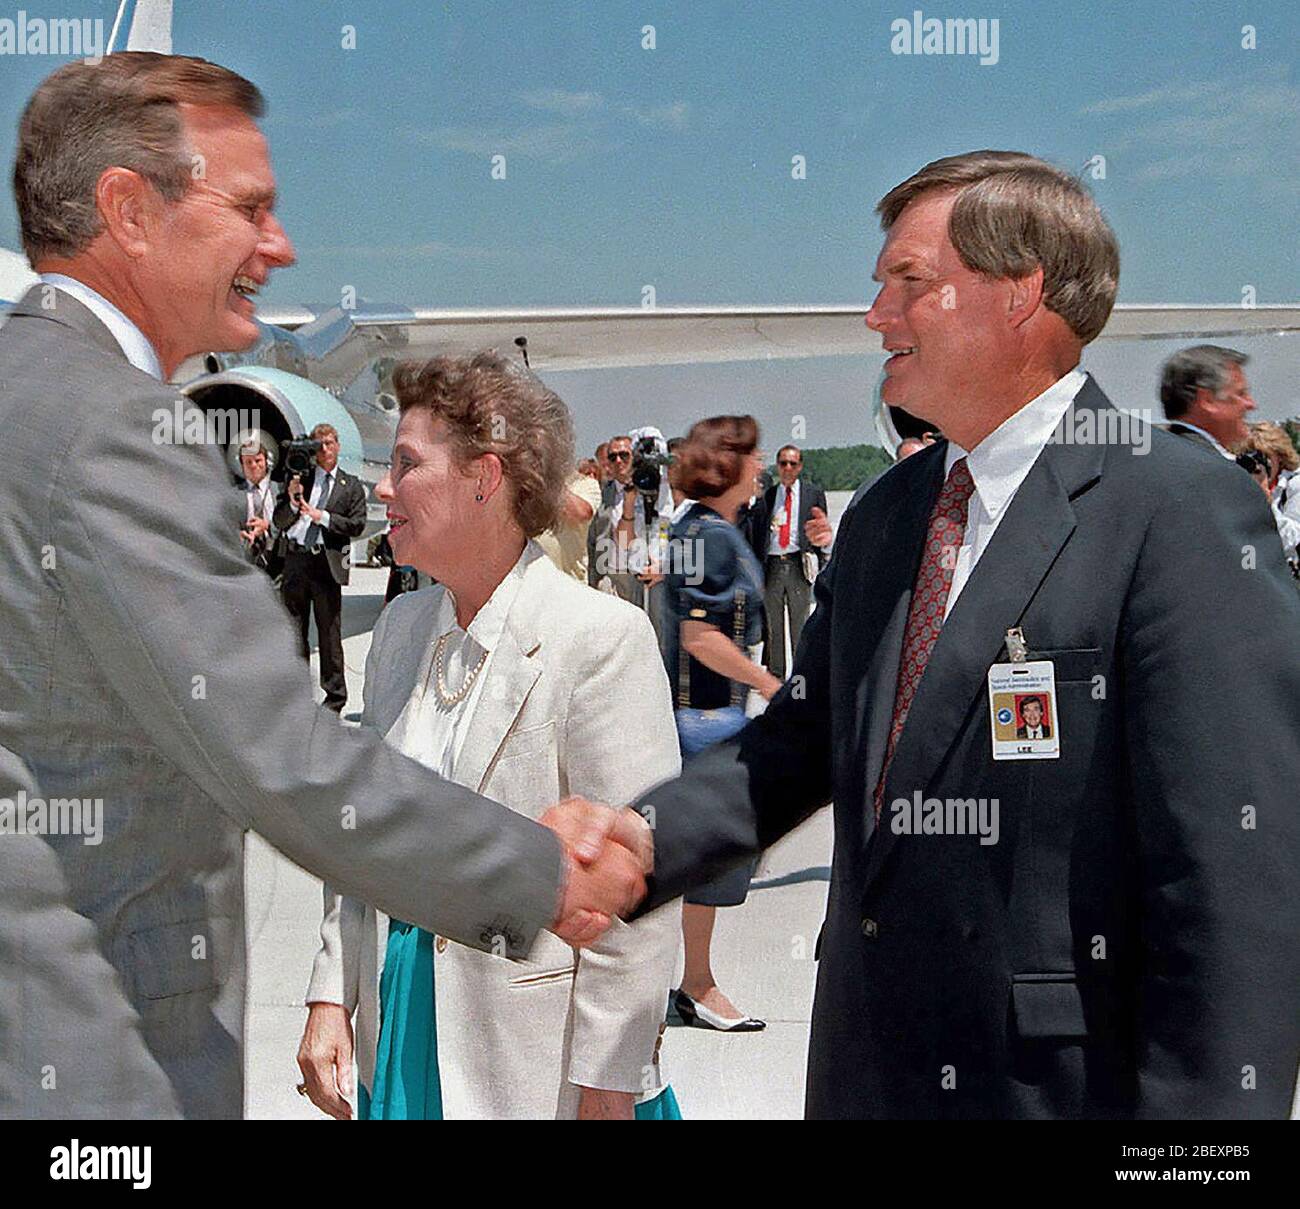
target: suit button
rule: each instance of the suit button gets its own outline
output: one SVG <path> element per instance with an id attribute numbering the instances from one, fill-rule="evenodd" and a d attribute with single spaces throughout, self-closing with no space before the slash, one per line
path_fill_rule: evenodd
<path id="1" fill-rule="evenodd" d="M 864 936 L 871 939 L 877 938 L 879 929 L 879 925 L 874 919 L 868 918 L 863 918 L 861 925 L 861 931 Z"/>
<path id="2" fill-rule="evenodd" d="M 448 945 L 448 940 L 444 937 L 440 935 L 436 937 L 435 944 L 435 948 L 438 953 L 444 953 Z"/>

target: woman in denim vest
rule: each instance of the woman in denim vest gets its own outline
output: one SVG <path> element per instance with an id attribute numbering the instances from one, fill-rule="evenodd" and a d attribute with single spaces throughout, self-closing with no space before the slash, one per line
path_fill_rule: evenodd
<path id="1" fill-rule="evenodd" d="M 763 631 L 763 579 L 760 564 L 735 524 L 738 511 L 755 492 L 755 480 L 762 471 L 758 427 L 752 416 L 717 416 L 697 422 L 675 455 L 673 481 L 692 503 L 672 527 L 666 578 L 668 606 L 676 609 L 676 624 L 665 626 L 664 646 L 668 675 L 674 689 L 677 727 L 684 761 L 739 731 L 746 723 L 745 700 L 751 688 L 769 700 L 781 683 L 757 662 Z M 743 904 L 754 866 L 747 863 L 688 895 L 684 911 L 685 969 L 681 987 L 673 993 L 673 1006 L 685 1023 L 727 1031 L 757 1031 L 766 1025 L 738 1010 L 716 984 L 711 965 L 710 945 L 717 907 Z"/>

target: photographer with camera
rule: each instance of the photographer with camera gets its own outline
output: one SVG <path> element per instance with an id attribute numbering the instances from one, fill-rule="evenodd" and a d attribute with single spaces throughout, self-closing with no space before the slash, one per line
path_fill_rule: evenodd
<path id="1" fill-rule="evenodd" d="M 287 442 L 285 453 L 287 485 L 275 509 L 274 522 L 286 537 L 282 598 L 298 626 L 301 656 L 308 659 L 308 618 L 314 612 L 319 641 L 320 681 L 327 707 L 341 715 L 347 699 L 341 628 L 342 587 L 349 582 L 350 542 L 363 533 L 366 517 L 365 490 L 359 479 L 338 467 L 339 437 L 332 425 L 321 423 L 312 430 L 308 441 Z M 314 465 L 307 460 L 309 450 L 314 450 Z"/>
<path id="2" fill-rule="evenodd" d="M 243 435 L 238 447 L 246 504 L 245 520 L 239 531 L 247 559 L 275 579 L 282 568 L 278 557 L 273 520 L 275 501 L 270 476 L 270 456 L 260 433 L 255 431 Z"/>
<path id="3" fill-rule="evenodd" d="M 593 521 L 597 585 L 646 610 L 658 635 L 661 630 L 660 585 L 663 579 L 661 564 L 668 526 L 674 506 L 667 473 L 669 457 L 665 440 L 658 430 L 649 426 L 610 440 L 607 455 L 614 474 L 612 495 Z"/>

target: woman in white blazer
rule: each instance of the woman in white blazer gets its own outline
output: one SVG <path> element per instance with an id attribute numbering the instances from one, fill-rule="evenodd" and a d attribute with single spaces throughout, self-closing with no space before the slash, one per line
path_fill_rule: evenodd
<path id="1" fill-rule="evenodd" d="M 679 755 L 668 684 L 651 625 L 642 611 L 563 576 L 531 538 L 553 525 L 573 456 L 572 422 L 562 400 L 521 367 L 492 353 L 402 365 L 393 376 L 401 413 L 390 471 L 377 490 L 388 507 L 393 557 L 434 577 L 434 586 L 394 599 L 375 626 L 366 667 L 363 722 L 441 774 L 533 818 L 568 794 L 621 805 L 679 771 Z M 309 1016 L 299 1054 L 307 1093 L 324 1112 L 347 1118 L 354 1048 L 359 1074 L 358 1115 L 364 1118 L 675 1118 L 678 1113 L 659 1064 L 663 1022 L 680 929 L 680 901 L 629 925 L 617 920 L 597 943 L 580 951 L 544 932 L 525 962 L 514 962 L 431 936 L 326 888 L 321 943 L 308 993 Z M 358 861 L 390 840 L 354 819 Z M 491 854 L 465 851 L 464 861 L 489 860 Z M 511 921 L 502 919 L 502 952 Z"/>

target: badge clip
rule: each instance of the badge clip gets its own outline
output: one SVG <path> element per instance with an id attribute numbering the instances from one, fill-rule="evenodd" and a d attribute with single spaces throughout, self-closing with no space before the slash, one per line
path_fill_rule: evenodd
<path id="1" fill-rule="evenodd" d="M 1012 627 L 1006 630 L 1005 641 L 1009 661 L 1013 663 L 1025 662 L 1027 658 L 1027 645 L 1021 627 Z"/>

